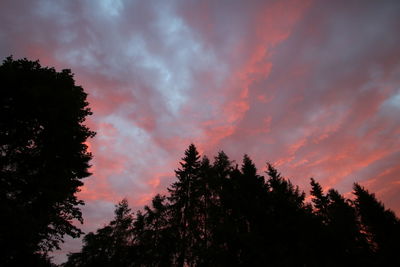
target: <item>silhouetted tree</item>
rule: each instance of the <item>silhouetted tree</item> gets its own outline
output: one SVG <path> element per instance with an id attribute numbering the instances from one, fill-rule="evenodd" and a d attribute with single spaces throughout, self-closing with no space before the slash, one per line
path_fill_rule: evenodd
<path id="1" fill-rule="evenodd" d="M 181 162 L 181 167 L 176 172 L 177 181 L 169 188 L 169 196 L 156 195 L 153 199 L 151 205 L 136 213 L 135 218 L 122 214 L 130 214 L 127 204 L 117 207 L 116 218 L 109 225 L 87 235 L 84 239 L 85 244 L 81 252 L 70 255 L 68 263 L 64 266 L 207 266 L 368 266 L 385 266 L 396 261 L 399 222 L 392 212 L 385 209 L 375 196 L 359 186 L 355 185 L 356 200 L 352 201 L 345 198 L 332 188 L 325 194 L 320 184 L 311 178 L 311 191 L 313 206 L 305 201 L 305 194 L 279 173 L 271 164 L 267 164 L 267 179 L 257 174 L 256 166 L 246 154 L 241 166 L 235 165 L 223 151 L 219 152 L 212 164 L 205 155 L 201 160 L 195 145 L 189 145 Z"/>
<path id="2" fill-rule="evenodd" d="M 324 224 L 328 223 L 327 212 L 329 201 L 328 196 L 326 196 L 323 192 L 321 185 L 312 178 L 311 179 L 311 188 L 312 186 L 310 193 L 313 198 L 312 197 L 312 201 L 314 204 L 314 211 L 321 219 Z"/>
<path id="3" fill-rule="evenodd" d="M 213 198 L 211 190 L 212 169 L 211 164 L 207 156 L 203 156 L 200 166 L 199 171 L 199 179 L 197 179 L 195 186 L 197 188 L 198 198 L 198 204 L 196 208 L 196 214 L 198 222 L 198 240 L 195 244 L 194 249 L 197 256 L 197 264 L 200 266 L 209 266 L 212 262 L 210 249 L 212 241 L 212 221 L 211 212 L 213 205 Z"/>
<path id="4" fill-rule="evenodd" d="M 355 196 L 354 204 L 360 217 L 360 219 L 362 226 L 362 231 L 365 232 L 369 240 L 371 248 L 374 252 L 375 259 L 375 263 L 380 266 L 400 266 L 399 252 L 400 250 L 400 222 L 393 211 L 385 208 L 383 203 L 382 203 L 376 199 L 375 194 L 369 193 L 370 192 L 355 182 L 353 189 L 353 193 Z"/>
<path id="5" fill-rule="evenodd" d="M 314 205 L 314 212 L 322 224 L 320 229 L 321 241 L 325 243 L 325 251 L 323 253 L 325 258 L 332 259 L 325 265 L 330 266 L 367 266 L 369 263 L 369 257 L 370 255 L 366 238 L 364 234 L 360 229 L 360 223 L 355 209 L 350 200 L 346 200 L 337 190 L 329 189 L 327 195 L 323 193 L 321 185 L 311 177 L 311 194 Z"/>
<path id="6" fill-rule="evenodd" d="M 76 267 L 80 266 L 84 267 L 107 266 L 117 266 L 115 267 L 129 266 L 129 254 L 132 241 L 132 226 L 133 220 L 131 212 L 126 199 L 124 199 L 116 206 L 114 219 L 106 226 L 96 231 L 96 233 L 88 233 L 84 238 L 84 245 L 81 252 L 70 254 L 68 261 L 64 266 L 67 267 Z"/>
<path id="7" fill-rule="evenodd" d="M 145 206 L 145 222 L 147 234 L 146 233 L 147 242 L 148 248 L 151 252 L 148 256 L 148 262 L 143 266 L 171 266 L 175 252 L 173 244 L 178 240 L 177 232 L 171 227 L 171 219 L 169 215 L 168 205 L 165 202 L 165 196 L 157 195 L 152 199 L 152 207 Z"/>
<path id="8" fill-rule="evenodd" d="M 195 146 L 192 143 L 185 152 L 185 155 L 180 163 L 181 167 L 175 171 L 178 180 L 167 190 L 171 193 L 169 199 L 173 221 L 172 224 L 176 228 L 178 235 L 176 242 L 177 251 L 176 256 L 176 260 L 177 266 L 183 266 L 193 261 L 192 248 L 196 240 L 198 223 L 194 212 L 198 202 L 196 188 L 194 185 L 199 178 L 200 158 L 199 154 Z"/>
<path id="9" fill-rule="evenodd" d="M 152 242 L 149 236 L 147 229 L 146 220 L 145 216 L 141 210 L 136 212 L 136 217 L 133 223 L 132 236 L 133 234 L 132 242 L 132 246 L 130 250 L 129 260 L 135 263 L 133 266 L 151 266 L 152 259 L 151 254 L 153 251 Z"/>
<path id="10" fill-rule="evenodd" d="M 349 204 L 351 203 L 347 200 L 334 189 L 329 189 L 327 196 L 329 203 L 327 209 L 327 220 L 328 232 L 330 239 L 330 252 L 332 255 L 332 261 L 336 265 L 345 266 L 343 265 L 364 266 L 367 264 L 368 250 L 367 242 L 364 235 L 360 230 L 360 228 L 354 207 Z"/>
<path id="11" fill-rule="evenodd" d="M 263 176 L 258 175 L 256 167 L 250 158 L 246 155 L 244 155 L 242 164 L 240 169 L 233 170 L 231 176 L 232 187 L 233 189 L 231 194 L 232 198 L 232 210 L 231 219 L 234 223 L 235 233 L 235 264 L 242 266 L 254 266 L 266 263 L 265 242 L 265 230 L 267 218 L 268 202 L 266 197 L 267 189 Z"/>
<path id="12" fill-rule="evenodd" d="M 214 253 L 213 260 L 216 266 L 232 265 L 236 260 L 238 238 L 236 234 L 236 221 L 234 207 L 234 196 L 232 180 L 232 174 L 235 169 L 233 163 L 223 151 L 220 151 L 214 160 L 212 167 L 212 181 L 213 203 L 210 216 L 212 219 L 212 236 L 213 242 L 211 248 Z"/>
<path id="13" fill-rule="evenodd" d="M 0 213 L 4 219 L 0 220 L 0 265 L 35 266 L 33 258 L 43 259 L 48 251 L 57 249 L 65 234 L 77 238 L 82 232 L 71 222 L 75 220 L 82 221 L 81 213 L 78 206 L 84 204 L 74 196 L 82 184 L 81 179 L 89 176 L 89 160 L 93 157 L 87 150 L 86 140 L 95 135 L 83 123 L 86 117 L 91 114 L 83 87 L 76 86 L 70 70 L 55 71 L 53 68 L 41 67 L 38 61 L 18 60 L 8 57 L 0 67 Z"/>
<path id="14" fill-rule="evenodd" d="M 312 215 L 312 209 L 310 205 L 305 203 L 305 193 L 300 191 L 298 187 L 293 186 L 291 182 L 283 177 L 271 164 L 267 163 L 267 171 L 268 177 L 267 181 L 269 196 L 269 210 L 268 214 L 271 222 L 268 225 L 268 246 L 270 251 L 269 260 L 274 266 L 311 266 L 316 265 L 314 257 L 317 255 L 315 245 L 318 234 L 318 229 L 314 227 L 314 223 Z"/>

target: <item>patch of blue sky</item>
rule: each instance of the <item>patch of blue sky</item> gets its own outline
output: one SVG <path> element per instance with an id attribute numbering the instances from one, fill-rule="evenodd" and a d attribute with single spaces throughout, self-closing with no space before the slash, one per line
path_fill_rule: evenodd
<path id="1" fill-rule="evenodd" d="M 153 150 L 157 150 L 157 155 L 161 155 L 158 157 L 167 157 L 161 152 L 163 151 L 158 151 L 157 145 L 153 142 L 153 138 L 152 133 L 134 124 L 132 120 L 121 115 L 116 113 L 103 118 L 102 120 L 104 123 L 108 123 L 112 125 L 118 131 L 119 140 L 116 140 L 115 146 L 113 149 L 123 154 L 132 156 L 138 152 L 136 164 L 145 164 L 148 159 L 143 155 L 143 151 Z M 100 139 L 102 135 L 100 131 L 98 135 Z"/>
<path id="2" fill-rule="evenodd" d="M 135 144 L 147 144 L 151 142 L 151 138 L 150 134 L 140 127 L 138 127 L 129 119 L 122 116 L 117 113 L 106 116 L 102 120 L 103 122 L 111 124 L 117 130 L 118 134 L 121 138 L 128 138 L 134 140 Z M 130 145 L 126 144 L 117 144 L 122 146 L 117 149 L 121 149 L 125 150 Z M 102 136 L 100 132 L 98 136 Z"/>
<path id="3" fill-rule="evenodd" d="M 399 109 L 400 109 L 400 88 L 398 88 L 396 94 L 393 95 L 387 99 L 384 103 L 384 105 L 385 105 Z"/>
<path id="4" fill-rule="evenodd" d="M 106 147 L 104 149 L 111 149 L 121 155 L 129 155 L 130 158 L 135 158 L 135 162 L 126 162 L 124 168 L 123 172 L 109 178 L 113 180 L 113 186 L 117 187 L 121 186 L 120 191 L 123 188 L 125 183 L 130 183 L 135 185 L 139 189 L 146 189 L 148 185 L 143 183 L 140 179 L 145 174 L 140 171 L 144 170 L 143 166 L 147 166 L 149 161 L 153 161 L 157 158 L 153 167 L 157 169 L 159 167 L 163 165 L 168 158 L 168 152 L 165 151 L 154 142 L 152 134 L 137 126 L 129 119 L 117 114 L 113 114 L 103 118 L 102 122 L 112 124 L 118 133 L 118 140 L 115 141 L 112 148 Z M 99 131 L 98 138 L 102 138 L 103 135 Z M 107 151 L 103 151 L 103 153 L 107 153 Z"/>
<path id="5" fill-rule="evenodd" d="M 165 57 L 156 53 L 151 53 L 148 49 L 144 40 L 139 36 L 135 36 L 130 40 L 126 55 L 134 61 L 133 63 L 139 72 L 146 74 L 146 78 L 143 74 L 146 83 L 160 94 L 162 95 L 163 101 L 170 112 L 175 115 L 179 112 L 180 107 L 186 102 L 185 91 L 188 87 L 188 74 L 186 69 L 181 67 L 175 68 L 176 65 L 173 57 Z"/>
<path id="6" fill-rule="evenodd" d="M 100 6 L 105 15 L 111 16 L 112 17 L 119 16 L 121 11 L 123 8 L 123 1 L 121 0 L 101 0 L 100 2 Z"/>

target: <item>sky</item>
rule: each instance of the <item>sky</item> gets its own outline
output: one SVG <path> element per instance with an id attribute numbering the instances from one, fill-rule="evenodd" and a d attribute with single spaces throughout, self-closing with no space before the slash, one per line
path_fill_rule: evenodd
<path id="1" fill-rule="evenodd" d="M 91 177 L 84 180 L 85 184 L 78 195 L 86 204 L 82 209 L 85 223 L 80 227 L 87 233 L 105 225 L 113 218 L 114 204 L 126 197 L 134 211 L 147 204 L 156 193 L 163 193 L 174 180 L 174 171 L 190 143 L 194 143 L 200 152 L 213 158 L 221 149 L 240 165 L 243 154 L 248 153 L 262 173 L 267 161 L 273 163 L 283 175 L 308 193 L 310 177 L 314 177 L 325 189 L 336 188 L 347 197 L 351 197 L 352 184 L 356 181 L 373 192 L 390 208 L 400 216 L 400 1 L 304 0 L 259 1 L 213 0 L 128 1 L 118 0 L 81 1 L 21 0 L 1 0 L 0 5 L 0 60 L 12 54 L 16 58 L 40 59 L 41 65 L 73 70 L 76 83 L 85 89 L 93 114 L 85 123 L 98 134 L 87 143 L 93 155 Z M 66 253 L 79 251 L 82 241 L 67 238 L 60 251 L 53 253 L 55 263 L 65 261 Z"/>

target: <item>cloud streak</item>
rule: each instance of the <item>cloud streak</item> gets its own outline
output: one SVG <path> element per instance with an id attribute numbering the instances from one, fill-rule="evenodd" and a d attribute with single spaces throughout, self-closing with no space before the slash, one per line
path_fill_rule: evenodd
<path id="1" fill-rule="evenodd" d="M 111 218 L 114 203 L 126 196 L 135 209 L 147 203 L 155 193 L 163 192 L 173 179 L 173 170 L 189 143 L 195 142 L 201 151 L 211 156 L 221 149 L 239 162 L 243 154 L 248 153 L 262 170 L 267 159 L 304 190 L 308 190 L 309 177 L 314 176 L 325 188 L 334 187 L 345 193 L 351 192 L 351 184 L 356 181 L 366 185 L 391 208 L 400 214 L 400 170 L 397 166 L 400 159 L 400 39 L 398 35 L 400 6 L 396 1 L 373 2 L 357 1 L 220 1 L 100 1 L 95 5 L 89 1 L 1 1 L 0 55 L 38 59 L 45 65 L 72 69 L 76 80 L 89 94 L 89 101 L 94 114 L 86 123 L 99 134 L 88 143 L 95 157 L 92 163 L 93 176 L 87 179 L 79 196 L 86 200 L 84 231 L 93 231 Z M 68 240 L 62 253 L 55 256 L 59 262 L 65 259 L 65 252 L 79 249 L 79 242 Z"/>

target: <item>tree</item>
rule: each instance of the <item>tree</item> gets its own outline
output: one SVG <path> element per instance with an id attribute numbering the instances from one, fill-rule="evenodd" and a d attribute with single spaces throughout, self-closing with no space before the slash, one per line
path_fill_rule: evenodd
<path id="1" fill-rule="evenodd" d="M 212 204 L 209 210 L 210 214 L 209 216 L 212 244 L 210 248 L 212 263 L 216 266 L 222 266 L 226 265 L 231 266 L 235 260 L 235 253 L 237 249 L 236 245 L 237 241 L 237 236 L 235 233 L 235 220 L 233 216 L 233 199 L 234 199 L 231 175 L 234 169 L 231 163 L 233 163 L 223 151 L 220 151 L 214 159 L 210 181 L 210 188 L 212 199 Z"/>
<path id="2" fill-rule="evenodd" d="M 338 265 L 343 265 L 347 263 L 351 263 L 351 265 L 364 265 L 368 262 L 365 261 L 368 255 L 368 249 L 367 242 L 364 235 L 360 230 L 360 227 L 355 208 L 351 205 L 349 200 L 347 200 L 336 190 L 330 189 L 327 195 L 329 202 L 327 213 L 328 213 L 328 225 L 330 232 L 331 244 L 333 244 L 332 252 L 334 258 Z"/>
<path id="3" fill-rule="evenodd" d="M 312 178 L 311 179 L 311 186 L 312 188 L 310 193 L 313 198 L 312 197 L 312 201 L 314 204 L 315 212 L 321 219 L 323 223 L 327 223 L 327 210 L 329 202 L 329 200 L 328 196 L 324 195 L 321 185 Z"/>
<path id="4" fill-rule="evenodd" d="M 267 165 L 267 180 L 262 176 L 258 175 L 256 167 L 249 157 L 245 155 L 240 169 L 224 152 L 219 152 L 212 165 L 206 156 L 201 159 L 194 145 L 190 145 L 180 163 L 181 167 L 176 172 L 177 181 L 169 188 L 169 196 L 156 195 L 153 199 L 151 205 L 137 212 L 132 220 L 127 203 L 118 207 L 115 220 L 95 233 L 89 233 L 84 239 L 85 244 L 81 252 L 70 255 L 65 267 L 90 266 L 235 266 L 388 266 L 397 259 L 399 232 L 399 222 L 392 211 L 385 209 L 375 196 L 359 186 L 355 187 L 356 200 L 352 201 L 345 198 L 332 188 L 325 194 L 320 186 L 313 178 L 311 181 L 314 206 L 305 202 L 305 194 L 279 173 L 271 164 Z M 372 254 L 370 248 L 371 244 L 376 250 Z"/>
<path id="5" fill-rule="evenodd" d="M 311 207 L 304 202 L 305 197 L 305 193 L 300 191 L 298 187 L 293 186 L 290 180 L 285 179 L 271 164 L 267 163 L 267 175 L 269 176 L 267 180 L 268 196 L 268 214 L 270 222 L 268 224 L 268 233 L 269 261 L 280 266 L 310 266 L 314 260 L 311 256 L 314 251 L 315 235 L 313 228 L 314 224 L 312 220 L 311 211 Z"/>
<path id="6" fill-rule="evenodd" d="M 311 194 L 314 205 L 314 213 L 319 221 L 322 223 L 320 231 L 322 240 L 325 245 L 325 258 L 332 258 L 331 263 L 334 266 L 344 265 L 348 264 L 358 266 L 364 266 L 368 264 L 368 258 L 369 254 L 367 241 L 364 234 L 360 230 L 360 226 L 355 209 L 350 200 L 345 199 L 337 190 L 329 189 L 327 194 L 324 194 L 321 185 L 311 177 Z"/>
<path id="7" fill-rule="evenodd" d="M 178 234 L 176 260 L 178 266 L 183 266 L 189 264 L 189 262 L 193 261 L 192 251 L 191 249 L 194 244 L 196 238 L 198 226 L 198 222 L 195 218 L 194 210 L 198 203 L 196 188 L 195 186 L 199 177 L 200 165 L 200 156 L 195 145 L 191 144 L 185 152 L 185 155 L 180 163 L 181 167 L 175 171 L 178 180 L 167 190 L 170 192 L 169 202 L 170 201 L 172 217 L 174 220 L 172 223 L 175 227 Z"/>
<path id="8" fill-rule="evenodd" d="M 211 230 L 212 230 L 211 224 L 210 211 L 212 208 L 213 199 L 212 199 L 210 179 L 212 176 L 212 170 L 210 162 L 207 156 L 203 156 L 200 166 L 199 171 L 199 179 L 197 180 L 195 185 L 197 189 L 199 200 L 199 204 L 196 208 L 197 210 L 199 241 L 195 245 L 195 249 L 199 259 L 197 263 L 201 266 L 207 266 L 211 264 L 210 255 L 211 254 L 210 247 L 212 234 Z"/>
<path id="9" fill-rule="evenodd" d="M 265 243 L 266 239 L 264 234 L 267 221 L 265 214 L 268 207 L 268 202 L 266 198 L 267 190 L 263 176 L 257 174 L 256 166 L 248 156 L 244 155 L 240 170 L 236 167 L 231 174 L 231 194 L 232 198 L 231 213 L 227 220 L 234 221 L 234 232 L 232 235 L 236 237 L 234 244 L 235 252 L 235 262 L 242 266 L 254 266 L 267 264 L 266 262 Z"/>
<path id="10" fill-rule="evenodd" d="M 83 222 L 79 206 L 84 203 L 75 196 L 82 184 L 81 179 L 89 176 L 89 162 L 92 157 L 85 143 L 87 139 L 93 137 L 95 133 L 83 124 L 86 117 L 92 114 L 86 100 L 87 95 L 81 86 L 76 86 L 70 69 L 58 72 L 53 68 L 42 67 L 38 61 L 18 60 L 8 57 L 0 67 L 0 79 L 2 83 L 0 91 L 0 212 L 5 219 L 1 220 L 0 249 L 0 261 L 3 266 L 12 265 L 28 266 L 32 258 L 43 257 L 48 251 L 59 248 L 65 234 L 76 238 L 83 232 L 71 223 L 74 219 Z"/>
<path id="11" fill-rule="evenodd" d="M 375 255 L 376 263 L 382 266 L 387 266 L 391 265 L 395 266 L 400 265 L 400 261 L 397 253 L 400 251 L 400 221 L 396 216 L 394 212 L 389 209 L 386 209 L 382 202 L 377 200 L 375 194 L 371 193 L 356 182 L 353 187 L 353 193 L 355 196 L 354 204 L 358 213 L 363 228 L 362 230 L 366 233 Z"/>
<path id="12" fill-rule="evenodd" d="M 171 226 L 168 206 L 166 203 L 166 197 L 158 194 L 153 198 L 151 207 L 145 205 L 145 216 L 146 234 L 145 236 L 147 240 L 142 240 L 140 241 L 147 249 L 142 253 L 147 256 L 146 261 L 144 261 L 144 266 L 154 265 L 155 266 L 170 266 L 172 263 L 174 250 L 172 245 L 177 239 L 176 233 Z"/>
<path id="13" fill-rule="evenodd" d="M 133 219 L 127 200 L 124 199 L 116 205 L 115 213 L 115 217 L 109 224 L 93 233 L 88 233 L 84 238 L 84 245 L 81 252 L 75 253 L 68 255 L 68 261 L 63 267 L 84 267 L 107 266 L 123 267 L 129 265 L 128 261 L 129 249 L 132 243 L 131 237 Z"/>

